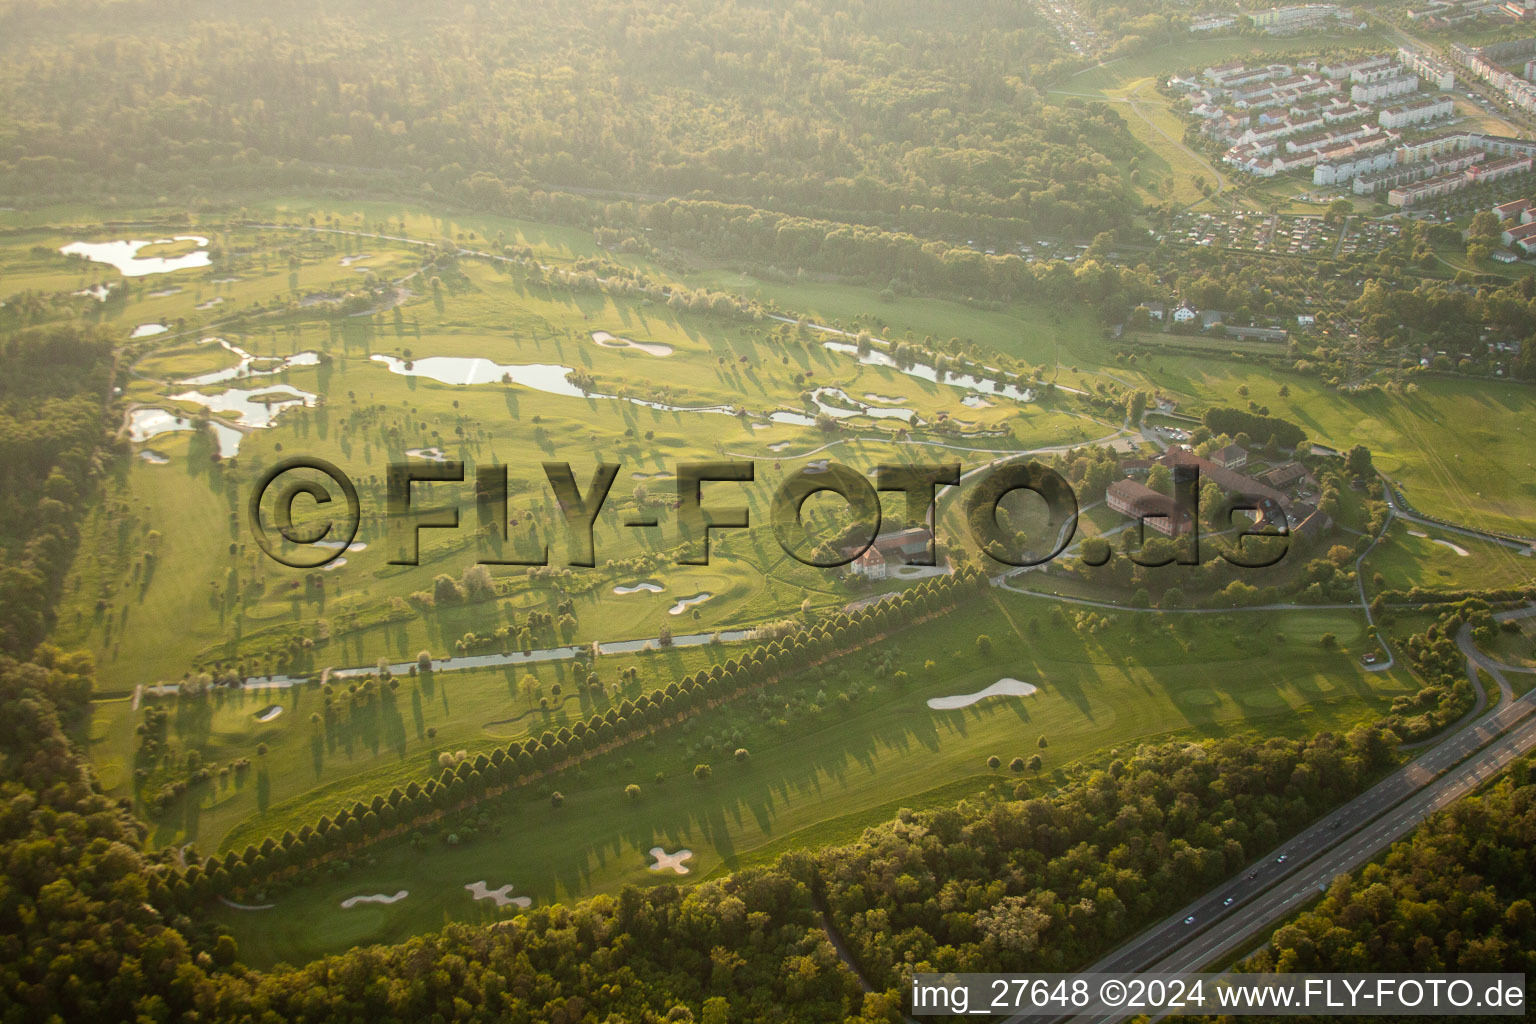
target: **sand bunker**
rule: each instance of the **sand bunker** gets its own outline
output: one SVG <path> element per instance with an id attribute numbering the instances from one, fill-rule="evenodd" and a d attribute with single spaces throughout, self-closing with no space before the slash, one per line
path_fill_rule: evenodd
<path id="1" fill-rule="evenodd" d="M 1428 534 L 1422 531 L 1414 530 L 1411 529 L 1407 531 L 1409 536 L 1428 539 Z"/>
<path id="2" fill-rule="evenodd" d="M 312 546 L 334 550 L 341 549 L 344 545 L 342 541 L 331 539 L 315 541 Z M 358 541 L 353 541 L 345 545 L 345 549 L 350 552 L 355 552 L 365 550 L 368 546 L 366 542 Z"/>
<path id="3" fill-rule="evenodd" d="M 532 900 L 527 897 L 512 897 L 508 895 L 514 887 L 510 883 L 495 889 L 489 889 L 485 881 L 481 880 L 464 885 L 465 889 L 469 891 L 476 900 L 489 899 L 495 902 L 498 907 L 502 907 L 510 905 L 525 909 L 531 906 Z"/>
<path id="4" fill-rule="evenodd" d="M 1004 678 L 984 689 L 971 694 L 955 695 L 934 698 L 927 700 L 927 707 L 936 710 L 952 710 L 967 707 L 989 697 L 1005 695 L 1016 696 L 1027 696 L 1035 693 L 1039 689 L 1035 685 L 1012 678 Z"/>
<path id="5" fill-rule="evenodd" d="M 136 326 L 130 333 L 129 337 L 133 339 L 152 336 L 164 333 L 170 329 L 164 323 L 147 323 Z"/>
<path id="6" fill-rule="evenodd" d="M 649 855 L 655 859 L 655 863 L 649 866 L 651 871 L 659 872 L 669 868 L 679 875 L 688 874 L 691 870 L 681 862 L 692 858 L 693 854 L 691 850 L 685 848 L 673 853 L 669 853 L 661 846 L 651 848 Z"/>
<path id="7" fill-rule="evenodd" d="M 194 308 L 198 310 L 207 310 L 221 304 L 226 300 L 222 297 L 214 297 L 203 302 L 196 304 Z"/>
<path id="8" fill-rule="evenodd" d="M 320 567 L 325 571 L 332 571 L 341 568 L 347 564 L 347 559 L 343 556 L 335 559 Z"/>
<path id="9" fill-rule="evenodd" d="M 611 348 L 632 348 L 653 356 L 662 357 L 670 356 L 673 352 L 672 347 L 664 344 L 656 343 L 637 342 L 627 338 L 616 336 L 606 331 L 594 331 L 591 336 L 593 341 L 604 347 Z"/>
<path id="10" fill-rule="evenodd" d="M 152 449 L 145 449 L 140 451 L 139 455 L 142 460 L 151 464 L 158 465 L 164 465 L 170 462 L 169 457 L 165 454 Z"/>
<path id="11" fill-rule="evenodd" d="M 1470 553 L 1468 550 L 1457 544 L 1448 540 L 1437 538 L 1433 538 L 1433 543 L 1439 544 L 1448 548 L 1455 552 L 1458 556 L 1465 557 L 1469 557 Z"/>
<path id="12" fill-rule="evenodd" d="M 674 615 L 682 615 L 690 606 L 702 603 L 710 599 L 713 595 L 708 591 L 685 598 L 681 599 L 672 606 L 669 610 L 669 614 Z"/>
<path id="13" fill-rule="evenodd" d="M 341 901 L 341 907 L 346 910 L 362 903 L 372 903 L 391 904 L 408 897 L 408 890 L 401 889 L 392 895 L 376 894 L 354 896 Z"/>
<path id="14" fill-rule="evenodd" d="M 255 715 L 257 721 L 262 722 L 267 722 L 272 720 L 279 716 L 284 710 L 282 706 L 274 704 L 264 708 Z"/>
<path id="15" fill-rule="evenodd" d="M 660 593 L 666 588 L 652 581 L 643 581 L 632 584 L 615 586 L 612 592 L 617 595 L 628 595 L 642 592 L 651 593 Z"/>

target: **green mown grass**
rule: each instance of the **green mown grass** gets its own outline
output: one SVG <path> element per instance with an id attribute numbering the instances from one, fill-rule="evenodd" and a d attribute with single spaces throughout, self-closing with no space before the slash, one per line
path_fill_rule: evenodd
<path id="1" fill-rule="evenodd" d="M 1062 768 L 1114 748 L 1173 736 L 1296 735 L 1348 726 L 1379 714 L 1412 685 L 1402 674 L 1360 672 L 1349 649 L 1364 642 L 1361 615 L 1335 612 L 1239 613 L 1224 617 L 1119 616 L 1112 628 L 1089 636 L 1053 619 L 1039 601 L 994 591 L 983 605 L 916 629 L 877 652 L 808 673 L 607 755 L 550 782 L 567 800 L 556 810 L 537 792 L 520 792 L 485 806 L 493 829 L 456 848 L 431 835 L 419 850 L 404 842 L 381 846 L 353 871 L 278 895 L 278 909 L 266 913 L 218 912 L 253 962 L 313 956 L 359 942 L 389 941 L 454 920 L 494 919 L 498 913 L 471 900 L 462 885 L 482 878 L 494 887 L 508 882 L 541 903 L 636 884 L 669 883 L 647 869 L 650 846 L 693 849 L 690 880 L 740 868 L 788 848 L 844 839 L 889 816 L 896 805 L 922 806 L 986 787 L 997 776 L 1050 789 Z M 1006 675 L 1038 683 L 1042 690 L 1027 698 L 995 698 L 960 711 L 931 711 L 926 698 L 979 690 Z M 986 769 L 987 756 L 1026 758 L 1039 751 L 1048 769 L 1039 779 Z M 398 904 L 341 911 L 338 903 L 347 896 L 403 889 L 412 895 Z M 878 656 L 911 670 L 905 688 L 859 667 Z M 1344 650 L 1324 653 L 1316 639 L 1329 630 L 1343 637 Z M 712 780 L 702 785 L 689 775 L 693 764 L 706 762 L 714 767 Z M 983 631 L 997 639 L 990 655 L 980 655 L 974 639 Z M 630 781 L 642 786 L 642 800 L 629 804 L 621 792 Z M 744 764 L 729 756 L 737 744 L 751 750 Z"/>

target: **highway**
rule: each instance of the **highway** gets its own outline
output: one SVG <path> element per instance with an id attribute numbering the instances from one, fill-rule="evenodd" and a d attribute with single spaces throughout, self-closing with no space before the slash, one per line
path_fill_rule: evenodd
<path id="1" fill-rule="evenodd" d="M 1486 671 L 1500 687 L 1501 699 L 1495 710 L 1462 726 L 1425 753 L 1282 844 L 1244 867 L 1238 874 L 1128 941 L 1083 972 L 1190 973 L 1241 951 L 1250 939 L 1323 890 L 1333 878 L 1353 870 L 1431 816 L 1486 782 L 1511 761 L 1536 747 L 1536 689 L 1516 701 L 1504 673 L 1515 668 L 1497 663 L 1471 645 L 1469 632 L 1458 637 L 1475 687 L 1481 692 L 1476 670 Z M 1009 1024 L 1053 1022 L 1068 1019 L 1058 1015 L 1021 1014 L 1008 1018 Z M 1495 615 L 1499 621 L 1536 615 L 1536 604 Z M 1131 1014 L 1072 1017 L 1095 1024 L 1115 1024 Z"/>

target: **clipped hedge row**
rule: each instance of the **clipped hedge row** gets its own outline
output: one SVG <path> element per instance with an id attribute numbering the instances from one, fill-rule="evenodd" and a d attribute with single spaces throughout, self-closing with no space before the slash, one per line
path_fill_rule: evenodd
<path id="1" fill-rule="evenodd" d="M 321 817 L 313 825 L 196 862 L 154 878 L 151 885 L 168 887 L 178 906 L 190 906 L 216 895 L 227 895 L 310 866 L 362 844 L 403 833 L 413 827 L 547 775 L 653 731 L 745 689 L 775 681 L 785 673 L 820 662 L 853 644 L 872 641 L 916 620 L 945 612 L 989 586 L 984 572 L 969 567 L 949 576 L 932 577 L 870 606 L 846 612 L 758 646 L 741 656 L 699 671 L 574 723 L 470 757 L 430 778 L 409 783 Z"/>

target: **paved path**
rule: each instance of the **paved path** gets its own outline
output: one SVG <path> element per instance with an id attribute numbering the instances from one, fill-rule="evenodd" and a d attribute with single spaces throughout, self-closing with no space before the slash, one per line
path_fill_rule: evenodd
<path id="1" fill-rule="evenodd" d="M 1383 493 L 1392 513 L 1407 521 L 1498 544 L 1524 554 L 1536 553 L 1536 543 L 1521 540 L 1499 533 L 1460 525 L 1421 514 L 1405 507 L 1400 502 L 1396 485 L 1382 475 Z"/>

